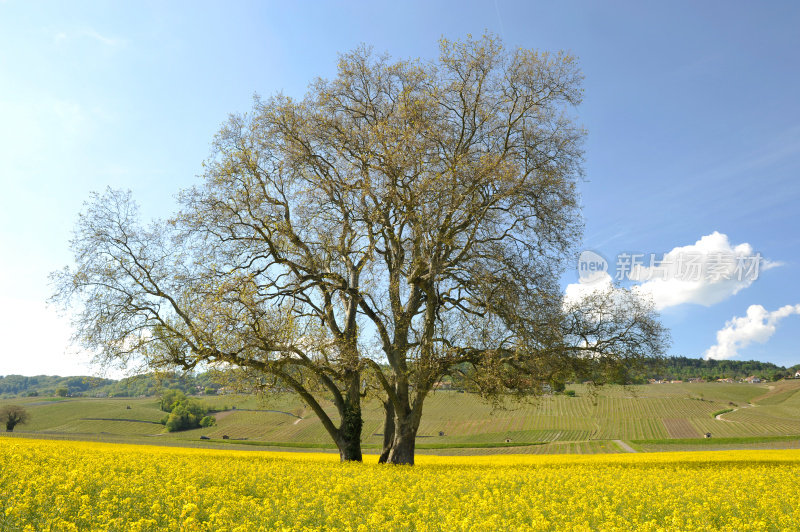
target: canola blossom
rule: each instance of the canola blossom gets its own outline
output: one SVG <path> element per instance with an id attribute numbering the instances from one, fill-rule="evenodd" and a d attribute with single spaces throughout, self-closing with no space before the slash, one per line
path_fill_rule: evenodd
<path id="1" fill-rule="evenodd" d="M 325 530 L 377 531 L 382 530 L 731 530 L 800 530 L 800 453 L 796 451 L 735 451 L 579 456 L 513 456 L 451 457 L 419 456 L 416 467 L 375 465 L 376 456 L 366 457 L 367 463 L 338 463 L 337 455 L 217 450 L 4 438 L 0 440 L 0 531 L 10 530 L 178 530 L 182 531 Z"/>

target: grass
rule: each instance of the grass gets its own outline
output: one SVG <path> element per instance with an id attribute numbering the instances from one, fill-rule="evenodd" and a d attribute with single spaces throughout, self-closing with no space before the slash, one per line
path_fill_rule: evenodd
<path id="1" fill-rule="evenodd" d="M 492 442 L 488 443 L 460 443 L 424 444 L 417 444 L 415 447 L 422 450 L 457 449 L 461 448 L 468 449 L 480 449 L 503 448 L 513 448 L 545 445 L 547 442 Z"/>
<path id="2" fill-rule="evenodd" d="M 708 438 L 692 438 L 670 439 L 646 440 L 630 440 L 629 443 L 637 445 L 686 445 L 684 444 L 711 446 L 723 444 L 740 444 L 761 443 L 791 441 L 800 440 L 800 435 L 794 435 L 792 436 L 768 436 L 746 437 Z"/>
<path id="3" fill-rule="evenodd" d="M 199 441 L 220 444 L 228 444 L 267 447 L 301 448 L 312 449 L 336 449 L 335 445 L 331 443 L 278 442 L 272 442 L 248 440 L 226 439 L 210 439 Z M 418 444 L 414 447 L 419 450 L 467 449 L 480 449 L 524 447 L 540 445 L 545 445 L 546 442 L 518 442 L 514 443 L 502 442 L 494 442 L 492 443 L 468 443 L 460 444 L 456 443 L 444 444 Z M 382 447 L 374 444 L 363 444 L 362 449 L 380 449 Z"/>
<path id="4" fill-rule="evenodd" d="M 217 444 L 227 444 L 266 447 L 302 448 L 305 449 L 336 449 L 335 444 L 319 443 L 293 442 L 272 442 L 248 440 L 228 439 L 211 439 L 207 440 L 200 440 L 201 442 L 205 442 Z"/>
<path id="5" fill-rule="evenodd" d="M 501 452 L 505 449 L 521 448 L 523 452 L 614 452 L 614 445 L 594 443 L 620 439 L 653 448 L 663 446 L 763 445 L 800 439 L 800 380 L 760 384 L 672 384 L 598 388 L 574 385 L 577 397 L 552 396 L 529 402 L 505 404 L 501 409 L 486 403 L 475 395 L 437 390 L 426 401 L 416 449 L 434 452 Z M 156 398 L 74 398 L 52 401 L 41 397 L 4 400 L 0 402 L 27 405 L 32 421 L 16 430 L 29 433 L 78 438 L 98 437 L 169 444 L 202 445 L 200 435 L 210 437 L 216 444 L 305 449 L 334 449 L 332 441 L 315 415 L 293 394 L 275 394 L 266 402 L 248 395 L 201 396 L 216 412 L 216 426 L 169 434 L 157 423 L 163 416 Z M 379 401 L 364 402 L 363 449 L 381 449 L 383 410 Z M 337 420 L 335 408 L 329 402 L 323 406 Z M 712 439 L 690 438 L 711 431 Z M 725 422 L 713 417 L 726 412 Z M 743 405 L 736 410 L 729 403 Z"/>

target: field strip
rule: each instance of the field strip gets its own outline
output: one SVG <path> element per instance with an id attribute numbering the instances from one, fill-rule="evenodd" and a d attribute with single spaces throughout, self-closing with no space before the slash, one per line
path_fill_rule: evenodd
<path id="1" fill-rule="evenodd" d="M 688 438 L 699 437 L 700 433 L 695 428 L 686 418 L 663 418 L 661 421 L 670 438 Z"/>
<path id="2" fill-rule="evenodd" d="M 625 442 L 621 440 L 612 440 L 624 451 L 630 453 L 636 453 L 637 451 L 630 446 L 630 445 Z"/>
<path id="3" fill-rule="evenodd" d="M 279 410 L 257 409 L 252 409 L 236 408 L 229 410 L 222 411 L 219 413 L 228 412 L 251 412 L 274 413 L 283 414 L 297 418 L 302 419 L 301 417 L 293 413 Z"/>
<path id="4" fill-rule="evenodd" d="M 85 418 L 79 418 L 79 420 L 94 421 L 115 421 L 128 422 L 141 423 L 161 425 L 161 422 L 132 419 L 114 418 L 97 418 L 87 417 Z"/>

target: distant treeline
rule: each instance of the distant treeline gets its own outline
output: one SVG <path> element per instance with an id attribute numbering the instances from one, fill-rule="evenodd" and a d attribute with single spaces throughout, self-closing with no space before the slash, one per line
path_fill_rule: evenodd
<path id="1" fill-rule="evenodd" d="M 59 390 L 71 391 L 75 393 L 84 392 L 115 384 L 116 380 L 82 376 L 63 377 L 42 375 L 29 377 L 18 375 L 8 375 L 0 377 L 0 394 L 9 395 L 56 395 Z"/>
<path id="2" fill-rule="evenodd" d="M 0 376 L 0 395 L 27 396 L 51 396 L 74 397 L 78 396 L 123 397 L 156 396 L 166 389 L 181 390 L 184 394 L 215 393 L 221 386 L 210 373 L 190 374 L 168 373 L 166 374 L 145 374 L 119 380 L 85 376 L 62 377 L 45 375 L 29 377 L 17 375 Z"/>
<path id="3" fill-rule="evenodd" d="M 793 378 L 800 365 L 789 368 L 766 362 L 729 360 L 709 360 L 679 356 L 674 357 L 667 357 L 643 369 L 632 376 L 632 380 L 639 382 L 644 382 L 650 379 L 679 380 L 686 380 L 690 378 L 702 378 L 706 380 L 731 379 L 738 380 L 753 376 L 759 377 L 763 380 L 779 380 L 783 378 Z"/>
<path id="4" fill-rule="evenodd" d="M 195 374 L 166 373 L 158 374 L 145 374 L 119 380 L 82 376 L 61 377 L 44 375 L 29 377 L 17 375 L 0 376 L 0 396 L 53 396 L 74 397 L 78 396 L 123 397 L 156 396 L 169 389 L 179 390 L 188 395 L 216 393 L 222 387 L 220 375 L 208 372 Z M 651 379 L 666 380 L 687 380 L 691 378 L 701 378 L 708 381 L 730 378 L 740 380 L 753 375 L 764 380 L 777 380 L 794 377 L 796 371 L 800 370 L 800 364 L 789 368 L 770 363 L 756 361 L 708 360 L 678 356 L 665 358 L 639 369 L 620 376 L 620 384 L 644 384 Z M 455 377 L 447 377 L 443 380 L 449 388 L 472 391 L 467 380 Z M 563 390 L 563 382 L 555 390 Z"/>

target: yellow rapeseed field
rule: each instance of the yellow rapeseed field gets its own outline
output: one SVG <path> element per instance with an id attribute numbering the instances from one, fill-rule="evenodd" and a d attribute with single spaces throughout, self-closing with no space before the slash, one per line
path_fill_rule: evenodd
<path id="1" fill-rule="evenodd" d="M 339 464 L 335 455 L 228 451 L 6 438 L 0 440 L 0 530 L 356 530 L 360 531 L 403 530 L 800 530 L 800 451 L 747 451 L 577 456 L 418 457 L 417 467 L 377 466 L 374 455 L 364 464 Z"/>

